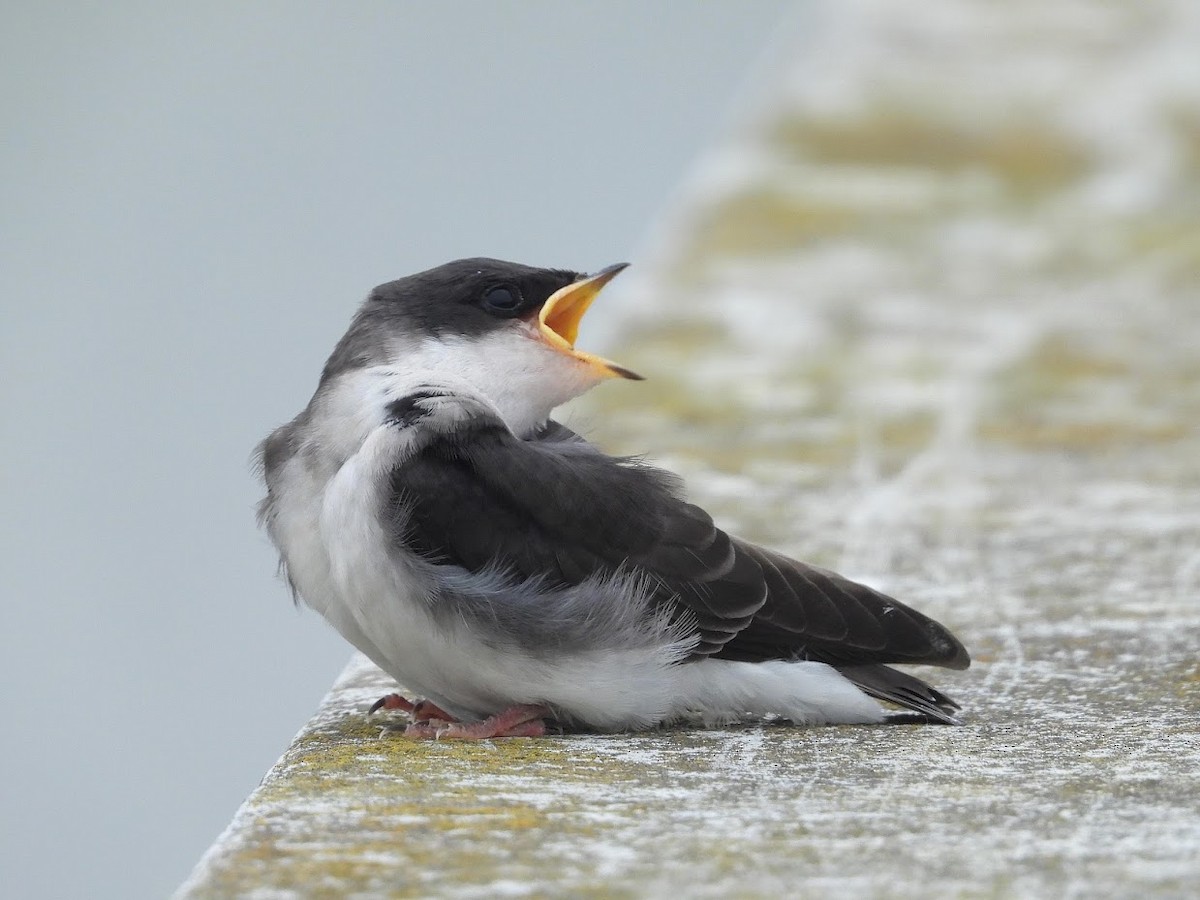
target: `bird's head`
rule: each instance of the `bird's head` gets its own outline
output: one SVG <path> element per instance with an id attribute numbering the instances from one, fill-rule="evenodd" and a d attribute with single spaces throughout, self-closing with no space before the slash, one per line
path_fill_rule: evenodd
<path id="1" fill-rule="evenodd" d="M 513 432 L 524 433 L 543 422 L 554 408 L 608 378 L 641 379 L 635 372 L 574 347 L 582 318 L 601 289 L 626 266 L 618 263 L 589 276 L 565 270 L 536 268 L 492 259 L 479 258 L 456 261 L 376 287 L 356 314 L 350 328 L 326 364 L 323 383 L 352 368 L 385 365 L 430 378 L 464 382 L 495 405 Z"/>

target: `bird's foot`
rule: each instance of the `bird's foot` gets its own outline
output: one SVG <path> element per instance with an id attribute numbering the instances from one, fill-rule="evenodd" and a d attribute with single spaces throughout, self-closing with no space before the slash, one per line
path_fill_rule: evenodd
<path id="1" fill-rule="evenodd" d="M 369 709 L 369 714 L 381 710 L 399 710 L 409 715 L 410 723 L 404 730 L 404 737 L 422 740 L 483 740 L 502 737 L 540 737 L 548 733 L 544 718 L 550 714 L 545 706 L 531 705 L 516 705 L 482 721 L 467 723 L 461 722 L 429 700 L 411 701 L 395 692 L 378 699 Z"/>
<path id="2" fill-rule="evenodd" d="M 442 710 L 430 701 L 424 700 L 411 701 L 397 693 L 391 693 L 374 702 L 368 710 L 368 716 L 380 710 L 398 710 L 407 714 L 410 720 L 403 733 L 407 737 L 418 739 L 436 739 L 438 731 L 457 721 L 454 717 Z M 384 728 L 384 733 L 390 733 L 399 729 L 389 726 Z"/>
<path id="3" fill-rule="evenodd" d="M 415 739 L 436 740 L 484 740 L 503 737 L 539 737 L 547 734 L 547 727 L 542 717 L 549 716 L 549 710 L 542 706 L 530 705 L 516 705 L 482 721 L 467 723 L 433 718 L 409 725 L 404 736 Z"/>
<path id="4" fill-rule="evenodd" d="M 428 700 L 410 701 L 398 693 L 391 693 L 374 702 L 368 711 L 368 716 L 382 709 L 387 710 L 399 710 L 408 714 L 413 723 L 422 723 L 434 720 L 450 723 L 457 722 L 456 718 Z"/>
<path id="5" fill-rule="evenodd" d="M 549 710 L 545 706 L 531 705 L 516 705 L 479 722 L 465 723 L 449 723 L 435 734 L 437 739 L 474 740 L 483 740 L 501 737 L 538 737 L 546 734 L 546 725 L 542 718 L 549 715 Z"/>
<path id="6" fill-rule="evenodd" d="M 443 710 L 431 701 L 422 699 L 416 702 L 410 714 L 412 719 L 415 723 L 437 721 L 447 723 L 454 723 L 459 720 L 451 714 Z"/>

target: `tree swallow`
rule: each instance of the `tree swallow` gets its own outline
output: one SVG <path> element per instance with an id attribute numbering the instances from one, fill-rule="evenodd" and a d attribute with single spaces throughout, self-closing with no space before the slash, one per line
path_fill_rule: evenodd
<path id="1" fill-rule="evenodd" d="M 703 510 L 683 498 L 678 478 L 637 459 L 610 456 L 551 418 L 552 410 L 604 380 L 640 378 L 621 365 L 575 348 L 580 321 L 604 285 L 626 266 L 616 264 L 590 276 L 481 258 L 461 260 L 382 285 L 370 292 L 328 360 L 311 401 L 291 422 L 275 430 L 258 448 L 268 493 L 259 510 L 293 592 L 383 670 L 424 698 L 416 703 L 394 694 L 375 704 L 410 712 L 409 736 L 471 739 L 544 734 L 548 722 L 579 729 L 621 731 L 675 723 L 730 723 L 776 716 L 800 724 L 911 721 L 955 723 L 956 702 L 925 683 L 886 664 L 909 663 L 966 668 L 969 654 L 946 627 L 869 587 L 728 535 Z M 907 711 L 891 715 L 877 701 L 888 701 Z"/>

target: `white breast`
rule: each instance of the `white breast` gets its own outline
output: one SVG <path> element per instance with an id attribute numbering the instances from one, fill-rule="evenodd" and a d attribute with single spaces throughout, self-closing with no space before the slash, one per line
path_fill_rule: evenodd
<path id="1" fill-rule="evenodd" d="M 348 373 L 316 402 L 298 448 L 272 477 L 271 533 L 286 563 L 290 579 L 304 601 L 329 621 L 344 637 L 409 690 L 464 718 L 481 717 L 518 703 L 544 703 L 569 718 L 604 729 L 638 728 L 672 718 L 737 719 L 747 713 L 784 712 L 801 721 L 878 721 L 878 707 L 829 667 L 814 663 L 758 665 L 714 661 L 677 665 L 690 646 L 665 630 L 631 647 L 550 655 L 532 654 L 431 613 L 436 583 L 428 564 L 399 545 L 383 515 L 392 470 L 420 448 L 428 418 L 406 428 L 384 422 L 387 403 L 429 385 L 429 380 L 387 366 Z M 488 402 L 472 395 L 463 402 Z"/>
<path id="2" fill-rule="evenodd" d="M 348 374 L 315 405 L 301 445 L 272 480 L 273 512 L 270 530 L 284 558 L 291 581 L 304 602 L 322 615 L 349 641 L 405 687 L 455 713 L 470 717 L 490 714 L 515 703 L 546 703 L 602 728 L 650 724 L 666 715 L 671 706 L 671 678 L 663 676 L 687 649 L 665 638 L 658 647 L 576 653 L 569 658 L 531 655 L 430 613 L 434 584 L 428 564 L 399 547 L 382 516 L 391 472 L 422 444 L 420 425 L 403 428 L 383 422 L 387 403 L 430 384 L 428 380 L 384 367 Z M 442 381 L 440 386 L 457 392 L 468 389 Z M 480 403 L 478 396 L 463 396 L 463 402 Z"/>
<path id="3" fill-rule="evenodd" d="M 304 602 L 324 617 L 347 640 L 409 688 L 427 694 L 418 659 L 433 625 L 424 609 L 427 586 L 390 550 L 381 517 L 389 467 L 403 461 L 406 449 L 404 431 L 383 426 L 386 404 L 413 389 L 412 378 L 384 366 L 348 373 L 313 403 L 311 420 L 297 450 L 273 479 L 270 531 L 286 565 L 289 579 Z M 398 668 L 396 660 L 409 660 L 411 664 Z"/>

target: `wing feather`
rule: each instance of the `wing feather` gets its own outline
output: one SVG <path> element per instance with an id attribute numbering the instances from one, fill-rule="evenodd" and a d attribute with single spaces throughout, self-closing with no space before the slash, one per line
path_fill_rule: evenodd
<path id="1" fill-rule="evenodd" d="M 843 667 L 862 667 L 862 680 L 877 692 L 916 710 L 912 682 L 892 682 L 875 673 L 881 663 L 898 662 L 964 667 L 970 662 L 963 646 L 940 624 L 868 587 L 729 536 L 702 509 L 683 500 L 675 477 L 635 460 L 607 456 L 563 426 L 551 422 L 537 436 L 522 441 L 501 427 L 482 428 L 468 436 L 452 435 L 436 440 L 393 472 L 388 508 L 396 523 L 396 539 L 433 560 L 476 571 L 499 566 L 522 578 L 539 577 L 570 586 L 597 574 L 632 569 L 654 586 L 656 604 L 694 626 L 698 641 L 692 655 L 747 660 L 812 659 Z M 938 707 L 939 700 L 924 694 L 920 711 Z"/>

